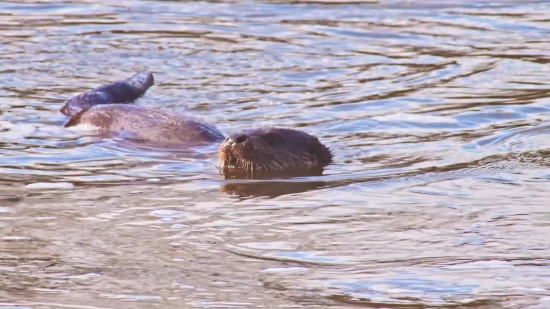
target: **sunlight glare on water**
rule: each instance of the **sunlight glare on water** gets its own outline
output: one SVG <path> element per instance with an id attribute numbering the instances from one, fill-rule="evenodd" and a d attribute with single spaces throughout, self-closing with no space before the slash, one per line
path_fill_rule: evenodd
<path id="1" fill-rule="evenodd" d="M 550 167 L 550 3 L 546 1 L 254 1 L 120 1 L 86 0 L 48 1 L 0 1 L 0 309 L 55 308 L 550 308 L 549 190 Z M 212 123 L 228 135 L 249 128 L 275 125 L 303 130 L 317 137 L 334 151 L 335 160 L 322 174 L 284 179 L 227 179 L 217 171 L 216 144 L 183 152 L 139 147 L 118 138 L 99 140 L 84 132 L 66 129 L 60 107 L 73 96 L 108 82 L 127 78 L 144 69 L 153 72 L 156 84 L 138 101 L 138 105 L 192 115 Z"/>

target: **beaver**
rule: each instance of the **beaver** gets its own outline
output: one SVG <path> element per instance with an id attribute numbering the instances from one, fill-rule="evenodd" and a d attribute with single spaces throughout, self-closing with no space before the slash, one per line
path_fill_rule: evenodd
<path id="1" fill-rule="evenodd" d="M 165 146 L 182 146 L 192 143 L 220 143 L 218 155 L 221 170 L 227 172 L 232 171 L 257 172 L 311 170 L 325 167 L 333 161 L 333 152 L 315 137 L 299 130 L 275 127 L 265 127 L 247 130 L 227 136 L 213 125 L 191 116 L 174 113 L 169 111 L 138 106 L 132 104 L 154 84 L 154 78 L 151 72 L 142 71 L 125 80 L 121 80 L 100 86 L 89 91 L 78 95 L 67 101 L 59 111 L 70 118 L 65 124 L 65 127 L 85 126 L 100 132 L 119 133 L 143 141 Z"/>

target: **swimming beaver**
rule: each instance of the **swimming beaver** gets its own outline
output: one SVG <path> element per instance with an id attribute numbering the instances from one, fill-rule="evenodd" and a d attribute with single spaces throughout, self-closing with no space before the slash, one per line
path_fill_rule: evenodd
<path id="1" fill-rule="evenodd" d="M 247 130 L 227 137 L 214 126 L 196 118 L 167 111 L 142 107 L 131 104 L 148 90 L 154 83 L 153 74 L 144 70 L 125 80 L 113 82 L 96 88 L 70 99 L 60 110 L 63 114 L 71 117 L 64 127 L 82 126 L 83 125 L 102 132 L 124 133 L 138 139 L 164 145 L 181 145 L 187 143 L 206 142 L 210 143 L 221 142 L 219 149 L 220 168 L 224 171 L 234 170 L 247 172 L 254 171 L 291 171 L 321 168 L 331 163 L 333 158 L 331 150 L 314 137 L 304 132 L 291 129 L 270 127 Z"/>

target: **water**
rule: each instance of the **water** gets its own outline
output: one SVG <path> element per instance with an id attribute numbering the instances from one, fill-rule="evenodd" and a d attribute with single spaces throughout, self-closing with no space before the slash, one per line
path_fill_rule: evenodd
<path id="1" fill-rule="evenodd" d="M 0 1 L 0 309 L 11 308 L 550 308 L 549 179 L 550 86 L 550 4 L 546 1 L 378 1 L 362 2 L 294 1 L 112 1 L 90 0 L 46 1 Z M 335 162 L 320 175 L 285 179 L 227 179 L 217 171 L 214 146 L 197 150 L 205 156 L 131 146 L 118 139 L 97 141 L 83 133 L 65 130 L 59 108 L 72 96 L 108 82 L 126 78 L 141 70 L 152 71 L 157 82 L 137 104 L 187 113 L 215 124 L 228 134 L 247 128 L 274 125 L 297 128 L 314 135 L 335 151 Z"/>

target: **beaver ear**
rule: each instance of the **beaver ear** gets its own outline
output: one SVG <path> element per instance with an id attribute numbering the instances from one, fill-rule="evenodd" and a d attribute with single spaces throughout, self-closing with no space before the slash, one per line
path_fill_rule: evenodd
<path id="1" fill-rule="evenodd" d="M 313 157 L 317 158 L 321 164 L 328 164 L 332 161 L 333 155 L 331 151 L 317 139 L 316 139 L 308 144 L 308 153 Z"/>
<path id="2" fill-rule="evenodd" d="M 309 142 L 308 149 L 308 153 L 312 156 L 318 156 L 323 152 L 325 147 L 321 144 L 317 138 Z"/>

